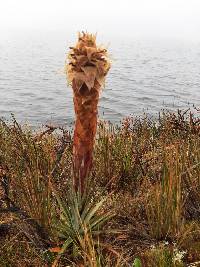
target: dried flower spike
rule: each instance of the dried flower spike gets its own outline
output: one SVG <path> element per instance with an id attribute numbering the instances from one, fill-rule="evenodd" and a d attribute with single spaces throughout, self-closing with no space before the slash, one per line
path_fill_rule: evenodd
<path id="1" fill-rule="evenodd" d="M 79 187 L 82 193 L 84 190 L 86 176 L 88 176 L 92 166 L 92 156 L 97 124 L 97 106 L 99 99 L 100 88 L 104 85 L 106 76 L 110 68 L 110 62 L 108 57 L 107 50 L 96 45 L 96 36 L 88 33 L 82 33 L 81 35 L 79 32 L 78 41 L 75 47 L 70 47 L 70 51 L 68 57 L 68 63 L 66 67 L 67 78 L 73 89 L 74 106 L 76 118 L 74 134 L 73 151 L 74 175 L 74 184 L 76 191 Z"/>

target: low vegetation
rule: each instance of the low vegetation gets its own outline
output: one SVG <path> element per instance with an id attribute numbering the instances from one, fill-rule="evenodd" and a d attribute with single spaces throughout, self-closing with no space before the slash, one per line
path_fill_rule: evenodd
<path id="1" fill-rule="evenodd" d="M 20 126 L 13 117 L 12 123 L 0 121 L 0 266 L 35 266 L 39 267 L 50 266 L 121 267 L 125 266 L 146 267 L 165 267 L 200 266 L 200 218 L 200 119 L 188 110 L 184 112 L 170 113 L 164 112 L 155 120 L 145 116 L 138 118 L 129 117 L 123 120 L 119 126 L 103 121 L 99 122 L 95 145 L 93 166 L 84 194 L 74 191 L 72 184 L 72 139 L 71 130 L 49 126 L 41 132 L 35 132 L 26 126 Z"/>

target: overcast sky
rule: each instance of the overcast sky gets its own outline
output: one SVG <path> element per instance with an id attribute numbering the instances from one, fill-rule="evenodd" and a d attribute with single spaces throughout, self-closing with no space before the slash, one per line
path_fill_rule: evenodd
<path id="1" fill-rule="evenodd" d="M 200 40 L 200 0 L 98 0 L 10 0 L 0 0 L 0 32 L 4 32 L 19 29 L 38 30 L 36 29 L 49 30 L 63 30 L 78 31 L 83 29 L 94 32 L 110 34 L 120 36 L 150 36 L 173 37 L 181 38 L 191 40 Z"/>

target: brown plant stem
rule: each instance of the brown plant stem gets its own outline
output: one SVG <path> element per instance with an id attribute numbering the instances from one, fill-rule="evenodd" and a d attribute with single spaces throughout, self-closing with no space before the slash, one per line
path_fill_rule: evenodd
<path id="1" fill-rule="evenodd" d="M 84 83 L 79 91 L 77 88 L 76 83 L 74 80 L 72 85 L 74 93 L 74 106 L 76 118 L 74 134 L 73 151 L 74 173 L 74 185 L 76 192 L 80 186 L 80 191 L 83 193 L 85 186 L 85 180 L 87 176 L 90 173 L 92 165 L 92 158 L 93 148 L 95 139 L 97 124 L 97 115 L 98 113 L 97 106 L 99 98 L 99 93 L 100 85 L 96 80 L 93 88 L 90 91 Z"/>

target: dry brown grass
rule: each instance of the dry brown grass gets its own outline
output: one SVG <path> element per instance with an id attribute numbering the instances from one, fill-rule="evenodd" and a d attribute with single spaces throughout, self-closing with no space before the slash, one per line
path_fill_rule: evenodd
<path id="1" fill-rule="evenodd" d="M 94 155 L 94 164 L 90 179 L 91 199 L 106 197 L 104 204 L 95 214 L 100 217 L 112 210 L 115 215 L 103 227 L 98 235 L 93 231 L 77 235 L 81 238 L 75 246 L 78 250 L 73 250 L 71 245 L 59 258 L 58 266 L 126 266 L 130 266 L 136 257 L 140 258 L 144 267 L 167 266 L 182 266 L 200 260 L 200 192 L 200 141 L 199 120 L 189 112 L 173 114 L 169 113 L 162 114 L 157 122 L 145 117 L 140 119 L 134 118 L 126 118 L 119 127 L 105 122 L 99 123 Z M 55 221 L 61 215 L 60 210 L 55 194 L 59 194 L 64 200 L 69 201 L 69 191 L 71 178 L 72 158 L 72 140 L 69 131 L 63 130 L 58 134 L 50 130 L 42 134 L 23 129 L 14 119 L 13 123 L 7 124 L 2 121 L 0 125 L 0 163 L 1 167 L 0 234 L 1 243 L 0 256 L 1 266 L 51 266 L 57 256 L 57 252 L 50 252 L 50 248 L 61 248 L 65 239 L 60 238 L 54 228 Z M 176 252 L 186 251 L 181 262 L 174 265 L 173 258 Z M 52 184 L 56 191 L 52 191 Z"/>

